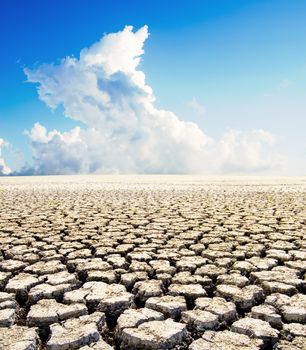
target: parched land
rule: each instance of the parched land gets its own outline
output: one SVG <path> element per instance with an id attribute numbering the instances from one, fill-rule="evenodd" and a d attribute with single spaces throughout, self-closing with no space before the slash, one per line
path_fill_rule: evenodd
<path id="1" fill-rule="evenodd" d="M 250 350 L 263 349 L 306 350 L 306 179 L 211 178 L 183 176 L 77 176 L 63 177 L 0 178 L 0 350 L 133 349 Z"/>

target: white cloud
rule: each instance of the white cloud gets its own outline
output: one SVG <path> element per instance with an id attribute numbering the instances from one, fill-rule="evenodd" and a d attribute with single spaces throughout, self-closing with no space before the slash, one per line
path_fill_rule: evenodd
<path id="1" fill-rule="evenodd" d="M 194 95 L 189 103 L 189 108 L 190 106 L 192 110 L 195 115 L 201 117 L 205 115 L 206 111 L 206 110 L 205 106 L 200 103 L 196 98 Z"/>
<path id="2" fill-rule="evenodd" d="M 260 129 L 258 130 L 252 130 L 245 132 L 234 130 L 230 130 L 224 134 L 218 144 L 216 151 L 220 158 L 219 161 L 219 165 L 221 172 L 228 173 L 245 171 L 250 172 L 257 172 L 280 168 L 286 161 L 285 157 L 272 151 L 276 142 L 275 137 L 269 132 Z"/>
<path id="3" fill-rule="evenodd" d="M 56 130 L 49 131 L 37 122 L 28 134 L 33 151 L 34 166 L 26 171 L 30 173 L 45 174 L 118 172 L 125 173 L 215 173 L 230 171 L 254 171 L 272 168 L 280 163 L 270 160 L 274 157 L 271 142 L 273 136 L 267 132 L 259 130 L 246 133 L 235 131 L 228 132 L 217 142 L 203 132 L 195 123 L 180 120 L 174 113 L 156 108 L 154 103 L 155 99 L 152 88 L 145 83 L 145 75 L 138 67 L 144 52 L 143 45 L 149 34 L 146 25 L 134 33 L 132 26 L 126 26 L 123 31 L 106 35 L 90 47 L 82 50 L 79 59 L 69 57 L 63 58 L 58 65 L 44 64 L 33 70 L 25 70 L 29 82 L 38 83 L 38 92 L 40 99 L 53 109 L 61 105 L 66 116 L 76 121 L 81 122 L 85 125 L 63 133 Z"/>
<path id="4" fill-rule="evenodd" d="M 6 164 L 2 156 L 2 147 L 6 145 L 6 143 L 1 137 L 0 140 L 0 175 L 8 175 L 11 171 L 9 167 Z"/>

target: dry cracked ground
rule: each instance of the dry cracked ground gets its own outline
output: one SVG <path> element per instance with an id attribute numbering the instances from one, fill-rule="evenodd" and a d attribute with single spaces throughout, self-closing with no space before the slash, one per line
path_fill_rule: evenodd
<path id="1" fill-rule="evenodd" d="M 249 350 L 262 349 L 305 350 L 306 335 L 306 179 L 218 179 L 182 176 L 116 176 L 81 176 L 77 177 L 64 177 L 0 178 L 0 350 L 133 349 Z"/>

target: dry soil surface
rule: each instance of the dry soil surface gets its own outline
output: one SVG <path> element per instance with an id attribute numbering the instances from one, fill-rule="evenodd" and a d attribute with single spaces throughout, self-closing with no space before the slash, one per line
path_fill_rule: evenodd
<path id="1" fill-rule="evenodd" d="M 60 177 L 0 177 L 0 350 L 133 349 L 250 350 L 254 349 L 305 350 L 306 334 L 306 178 L 211 178 L 195 176 L 64 176 Z"/>

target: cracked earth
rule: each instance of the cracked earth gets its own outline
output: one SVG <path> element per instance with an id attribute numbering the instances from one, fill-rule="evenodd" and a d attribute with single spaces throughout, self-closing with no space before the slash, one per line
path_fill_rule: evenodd
<path id="1" fill-rule="evenodd" d="M 0 349 L 5 350 L 128 349 L 253 350 L 260 349 L 305 350 L 306 334 L 306 179 L 209 178 L 185 176 L 67 176 L 62 177 L 0 178 Z"/>

